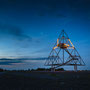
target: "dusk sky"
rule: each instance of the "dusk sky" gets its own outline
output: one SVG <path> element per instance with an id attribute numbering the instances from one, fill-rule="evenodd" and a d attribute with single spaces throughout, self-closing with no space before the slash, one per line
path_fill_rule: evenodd
<path id="1" fill-rule="evenodd" d="M 65 31 L 80 54 L 86 64 L 87 65 L 83 68 L 85 69 L 89 69 L 90 71 L 90 0 L 0 0 L 0 58 L 23 58 L 37 58 L 48 57 L 49 54 L 53 46 L 62 30 L 63 28 Z M 2 64 L 0 64 L 1 66 L 2 68 Z"/>

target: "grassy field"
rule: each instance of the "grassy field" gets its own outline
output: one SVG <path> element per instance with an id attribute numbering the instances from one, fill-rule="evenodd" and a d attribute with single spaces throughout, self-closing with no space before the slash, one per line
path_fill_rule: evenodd
<path id="1" fill-rule="evenodd" d="M 55 72 L 19 72 L 6 71 L 4 72 L 0 72 L 0 90 L 90 90 L 90 71 L 85 71 L 73 72 L 69 71 Z"/>

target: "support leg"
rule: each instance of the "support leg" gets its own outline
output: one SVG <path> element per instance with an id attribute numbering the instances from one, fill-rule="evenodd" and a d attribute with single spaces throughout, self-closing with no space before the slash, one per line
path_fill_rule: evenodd
<path id="1" fill-rule="evenodd" d="M 77 65 L 74 65 L 74 71 L 77 72 Z"/>

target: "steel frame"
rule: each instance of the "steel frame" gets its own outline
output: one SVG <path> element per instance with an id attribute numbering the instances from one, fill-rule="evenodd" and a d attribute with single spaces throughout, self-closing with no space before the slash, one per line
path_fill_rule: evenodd
<path id="1" fill-rule="evenodd" d="M 70 65 L 74 66 L 74 70 L 77 71 L 77 66 L 84 66 L 85 64 L 83 60 L 76 49 L 73 44 L 64 30 L 62 30 L 62 31 L 58 38 L 56 43 L 55 44 L 48 57 L 48 58 L 45 63 L 46 66 L 51 66 L 52 70 L 55 71 L 55 68 L 59 68 L 57 67 L 68 65 L 66 66 Z M 65 52 L 68 53 L 69 56 L 66 61 L 65 58 Z M 63 50 L 63 54 L 62 52 L 63 57 L 62 58 L 60 53 L 60 55 L 58 54 L 62 51 L 60 50 Z M 71 51 L 72 52 L 69 51 L 70 49 Z M 58 48 L 58 52 L 57 50 Z"/>

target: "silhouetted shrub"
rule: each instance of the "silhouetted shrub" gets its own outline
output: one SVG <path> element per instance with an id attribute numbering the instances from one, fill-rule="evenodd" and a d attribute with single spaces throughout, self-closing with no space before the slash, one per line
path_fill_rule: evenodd
<path id="1" fill-rule="evenodd" d="M 56 69 L 56 71 L 64 71 L 64 68 L 58 68 L 60 69 Z"/>
<path id="2" fill-rule="evenodd" d="M 5 70 L 1 69 L 0 68 L 0 72 L 3 72 Z"/>

